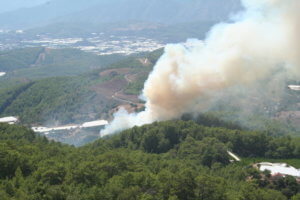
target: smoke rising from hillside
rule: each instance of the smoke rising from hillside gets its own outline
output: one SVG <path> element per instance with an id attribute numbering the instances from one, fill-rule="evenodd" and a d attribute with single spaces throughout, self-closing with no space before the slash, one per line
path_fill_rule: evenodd
<path id="1" fill-rule="evenodd" d="M 114 120 L 101 133 L 102 136 L 114 133 L 128 128 L 158 121 L 178 118 L 183 114 L 189 112 L 201 112 L 206 110 L 220 95 L 225 90 L 239 86 L 246 88 L 251 87 L 267 77 L 271 76 L 273 71 L 279 66 L 283 66 L 290 75 L 298 75 L 300 68 L 300 41 L 298 38 L 300 34 L 300 0 L 243 0 L 245 11 L 236 16 L 234 23 L 220 23 L 213 27 L 207 37 L 204 41 L 194 40 L 190 40 L 183 44 L 173 44 L 166 46 L 164 54 L 156 64 L 153 71 L 149 76 L 144 86 L 143 95 L 146 100 L 146 110 L 140 113 L 130 114 L 123 110 L 115 114 Z"/>

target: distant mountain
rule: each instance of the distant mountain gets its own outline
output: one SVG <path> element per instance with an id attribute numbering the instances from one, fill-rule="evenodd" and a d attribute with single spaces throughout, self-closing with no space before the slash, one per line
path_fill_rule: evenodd
<path id="1" fill-rule="evenodd" d="M 50 0 L 1 0 L 0 3 L 0 13 L 12 11 L 22 8 L 27 8 L 32 7 L 45 3 Z"/>
<path id="2" fill-rule="evenodd" d="M 79 0 L 75 1 L 71 0 L 52 0 L 37 6 L 24 8 L 17 10 L 0 14 L 0 28 L 13 29 L 19 29 L 30 28 L 44 25 L 51 22 L 55 22 L 54 19 L 63 17 L 63 16 L 71 14 L 71 13 L 81 11 L 93 5 L 101 0 L 88 0 L 90 1 Z"/>
<path id="3" fill-rule="evenodd" d="M 139 21 L 153 23 L 169 24 L 184 23 L 188 23 L 196 21 L 217 21 L 226 19 L 230 13 L 240 9 L 240 5 L 239 0 L 229 0 L 225 1 L 217 0 L 160 0 L 111 0 L 110 2 L 100 3 L 95 6 L 74 14 L 67 16 L 61 20 L 101 23 L 106 23 L 128 21 Z"/>
<path id="4" fill-rule="evenodd" d="M 96 24 L 124 22 L 130 22 L 134 21 L 152 23 L 164 24 L 191 23 L 197 21 L 218 21 L 226 19 L 228 15 L 241 9 L 240 0 L 183 0 L 123 0 L 91 0 L 87 1 L 81 0 L 53 0 L 45 4 L 30 8 L 26 8 L 6 13 L 0 14 L 0 28 L 6 28 L 15 29 L 19 28 L 26 29 L 56 23 L 89 23 Z"/>

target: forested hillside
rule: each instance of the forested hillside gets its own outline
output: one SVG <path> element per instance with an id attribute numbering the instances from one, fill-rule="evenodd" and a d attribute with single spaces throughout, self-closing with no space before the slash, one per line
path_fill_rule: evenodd
<path id="1" fill-rule="evenodd" d="M 91 53 L 87 53 L 80 50 L 74 49 L 51 49 L 40 47 L 41 48 L 31 48 L 17 49 L 9 51 L 4 51 L 0 53 L 0 71 L 8 72 L 8 79 L 17 78 L 27 78 L 34 79 L 48 77 L 78 75 L 92 70 L 106 67 L 124 57 L 120 55 L 115 55 L 99 56 Z"/>
<path id="2" fill-rule="evenodd" d="M 43 52 L 43 48 L 27 48 L 25 49 L 19 49 L 11 51 L 2 51 L 0 54 L 0 71 L 13 71 L 18 69 L 27 68 L 34 64 L 37 59 L 38 59 L 39 55 Z"/>
<path id="3" fill-rule="evenodd" d="M 73 77 L 49 78 L 43 80 L 33 81 L 12 87 L 0 90 L 1 99 L 0 104 L 0 115 L 5 116 L 11 115 L 18 116 L 22 123 L 29 124 L 42 124 L 46 123 L 51 124 L 64 124 L 68 123 L 81 122 L 85 120 L 93 119 L 98 115 L 102 113 L 106 113 L 117 104 L 113 101 L 109 102 L 105 97 L 98 94 L 92 89 L 92 85 L 103 82 L 103 79 L 93 79 L 92 77 L 82 76 Z"/>
<path id="4" fill-rule="evenodd" d="M 110 138 L 102 139 L 90 145 L 78 148 L 48 141 L 46 138 L 38 136 L 23 127 L 0 124 L 0 195 L 3 200 L 14 199 L 27 200 L 54 200 L 81 199 L 88 200 L 109 199 L 139 200 L 143 199 L 164 200 L 174 199 L 187 200 L 203 199 L 207 200 L 234 199 L 261 200 L 274 200 L 299 199 L 300 186 L 292 176 L 271 181 L 247 163 L 230 163 L 226 150 L 231 150 L 243 157 L 251 157 L 256 156 L 268 158 L 299 158 L 300 152 L 300 144 L 296 139 L 288 137 L 273 138 L 262 133 L 233 130 L 222 128 L 211 128 L 195 124 L 194 122 L 174 121 L 168 121 L 131 129 Z M 296 167 L 300 167 L 299 162 Z"/>
<path id="5" fill-rule="evenodd" d="M 111 114 L 110 111 L 124 102 L 111 97 L 117 92 L 124 91 L 124 95 L 130 94 L 134 97 L 133 103 L 138 103 L 138 96 L 143 86 L 145 80 L 155 63 L 162 53 L 162 49 L 152 52 L 129 56 L 118 61 L 122 57 L 118 55 L 104 58 L 100 58 L 92 54 L 87 54 L 77 50 L 61 49 L 63 50 L 47 50 L 46 56 L 37 65 L 41 67 L 30 66 L 14 71 L 6 77 L 0 78 L 0 116 L 7 116 L 9 115 L 18 116 L 21 122 L 25 124 L 42 124 L 55 125 L 71 123 L 76 123 L 101 118 L 109 118 Z M 102 68 L 93 70 L 89 68 L 77 70 L 76 66 L 81 67 L 80 63 L 86 66 L 94 62 L 96 63 L 107 62 Z M 18 66 L 15 59 L 11 59 L 13 66 Z M 37 49 L 28 49 L 25 51 L 29 51 Z M 108 65 L 113 59 L 114 63 Z M 60 77 L 50 77 L 63 75 L 65 75 Z M 74 74 L 81 74 L 81 75 L 74 76 Z M 13 53 L 13 58 L 17 55 Z M 85 74 L 81 72 L 87 71 Z"/>

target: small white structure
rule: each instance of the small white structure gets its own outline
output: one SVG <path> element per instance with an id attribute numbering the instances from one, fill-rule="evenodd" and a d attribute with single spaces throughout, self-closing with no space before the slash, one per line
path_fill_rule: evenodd
<path id="1" fill-rule="evenodd" d="M 73 125 L 72 127 L 71 125 L 69 126 L 53 127 L 54 128 L 42 127 L 32 127 L 32 130 L 35 132 L 43 133 L 55 131 L 67 130 L 71 130 L 73 129 L 80 128 L 76 125 Z"/>
<path id="2" fill-rule="evenodd" d="M 81 126 L 81 128 L 88 128 L 93 127 L 104 126 L 108 124 L 108 121 L 104 120 L 96 120 L 98 121 L 94 121 L 83 123 Z"/>
<path id="3" fill-rule="evenodd" d="M 15 32 L 19 34 L 23 34 L 25 32 L 22 30 L 16 30 Z"/>
<path id="4" fill-rule="evenodd" d="M 6 72 L 0 72 L 0 77 L 6 75 Z"/>
<path id="5" fill-rule="evenodd" d="M 300 91 L 300 85 L 289 85 L 288 88 L 292 90 L 299 91 Z"/>
<path id="6" fill-rule="evenodd" d="M 229 151 L 226 152 L 230 155 L 228 156 L 231 156 L 235 161 L 240 162 L 241 161 L 239 157 L 233 153 Z"/>
<path id="7" fill-rule="evenodd" d="M 283 163 L 277 163 L 261 162 L 263 163 L 258 163 L 257 166 L 258 167 L 261 172 L 262 170 L 262 172 L 266 170 L 270 171 L 272 176 L 280 175 L 285 176 L 292 176 L 296 178 L 300 178 L 300 170 L 288 165 L 289 164 Z"/>
<path id="8" fill-rule="evenodd" d="M 41 133 L 45 133 L 50 131 L 52 129 L 45 127 L 32 127 L 32 129 L 34 132 Z"/>
<path id="9" fill-rule="evenodd" d="M 9 116 L 11 117 L 8 117 L 0 118 L 0 123 L 3 123 L 14 124 L 19 120 L 15 117 Z"/>

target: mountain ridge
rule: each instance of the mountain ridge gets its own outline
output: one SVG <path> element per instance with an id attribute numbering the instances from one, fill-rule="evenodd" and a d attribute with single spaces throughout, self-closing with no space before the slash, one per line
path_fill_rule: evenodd
<path id="1" fill-rule="evenodd" d="M 80 21 L 84 23 L 88 22 L 101 23 L 106 23 L 135 20 L 138 19 L 142 21 L 169 24 L 184 23 L 188 22 L 213 20 L 217 21 L 221 21 L 227 18 L 230 13 L 241 10 L 241 5 L 239 0 L 230 0 L 225 3 L 223 1 L 215 0 L 203 0 L 199 1 L 191 0 L 182 2 L 177 0 L 167 1 L 152 0 L 148 1 L 140 0 L 127 0 L 118 0 L 108 1 L 92 0 L 87 3 L 83 1 L 74 1 L 66 0 L 60 1 L 54 0 L 44 4 L 30 8 L 26 8 L 15 11 L 0 14 L 0 28 L 26 28 L 32 28 L 58 22 L 73 22 Z"/>

